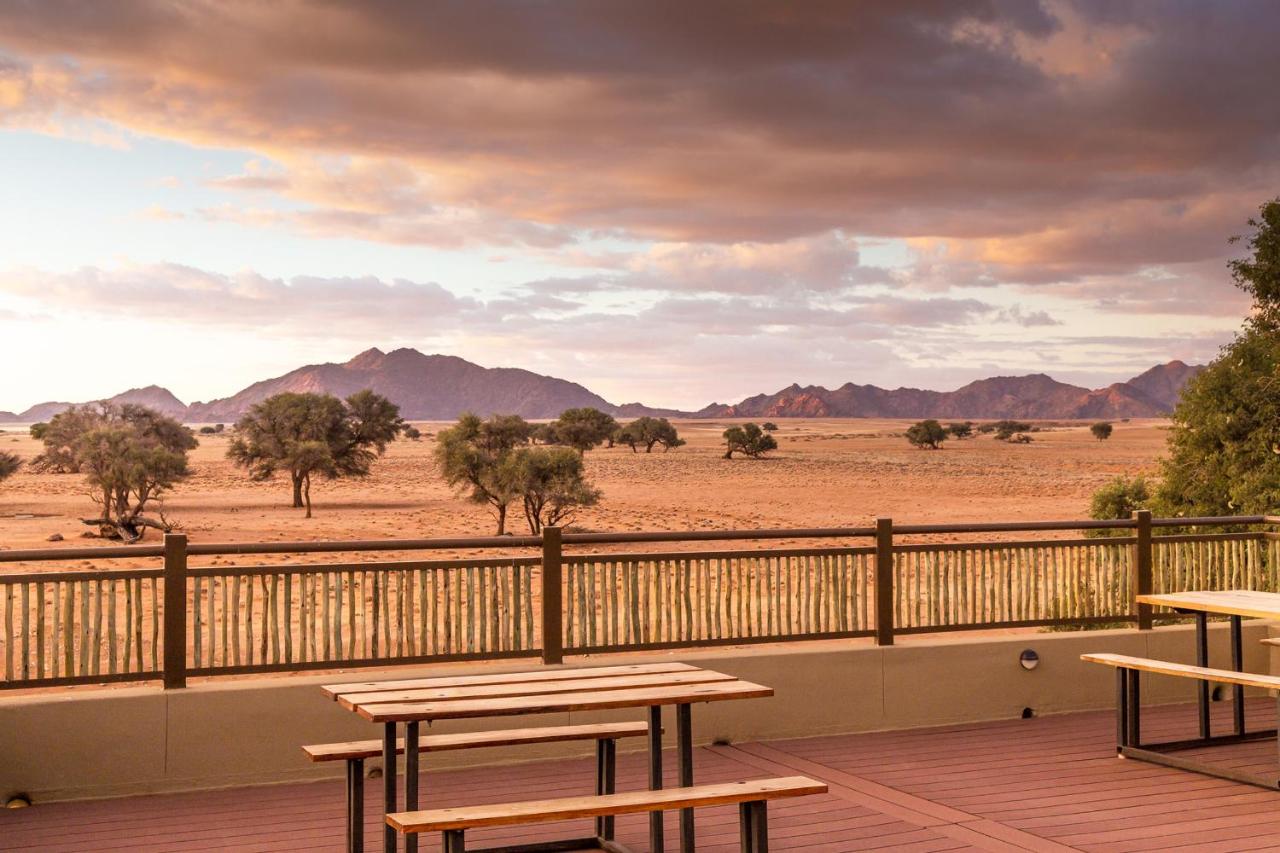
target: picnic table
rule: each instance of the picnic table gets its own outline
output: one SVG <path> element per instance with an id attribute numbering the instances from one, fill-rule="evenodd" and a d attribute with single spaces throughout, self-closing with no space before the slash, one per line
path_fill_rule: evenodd
<path id="1" fill-rule="evenodd" d="M 645 708 L 648 716 L 649 789 L 662 789 L 662 706 L 675 705 L 678 777 L 681 787 L 693 786 L 692 703 L 770 697 L 773 689 L 681 662 L 580 668 L 543 669 L 529 672 L 350 683 L 322 687 L 323 691 L 340 705 L 366 720 L 383 726 L 382 750 L 385 815 L 397 812 L 397 727 L 404 725 L 405 763 L 404 801 L 406 811 L 418 809 L 418 750 L 408 746 L 418 742 L 419 725 L 440 720 Z M 693 808 L 680 810 L 681 849 L 692 850 L 694 833 Z M 662 814 L 658 811 L 650 816 L 650 846 L 653 851 L 663 851 Z M 384 829 L 384 849 L 389 853 L 396 850 L 396 831 L 389 826 Z M 406 839 L 406 851 L 416 850 L 416 838 Z"/>
<path id="2" fill-rule="evenodd" d="M 1167 607 L 1181 613 L 1194 614 L 1196 630 L 1196 666 L 1208 667 L 1208 643 L 1207 620 L 1210 614 L 1228 616 L 1230 626 L 1229 639 L 1231 669 L 1237 672 L 1243 671 L 1242 617 L 1280 619 L 1280 594 L 1247 590 L 1225 590 L 1221 591 L 1190 591 L 1174 593 L 1138 595 L 1136 600 L 1142 604 Z M 1206 741 L 1211 737 L 1210 690 L 1208 681 L 1201 681 L 1198 692 L 1199 726 L 1200 737 Z M 1243 684 L 1233 684 L 1233 701 L 1234 729 L 1237 736 L 1246 736 Z"/>

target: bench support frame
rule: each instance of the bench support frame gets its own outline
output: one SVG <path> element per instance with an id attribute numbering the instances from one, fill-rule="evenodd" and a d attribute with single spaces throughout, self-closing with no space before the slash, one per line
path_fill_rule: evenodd
<path id="1" fill-rule="evenodd" d="M 1246 731 L 1244 724 L 1243 687 L 1233 691 L 1235 733 L 1215 736 L 1210 733 L 1208 707 L 1209 681 L 1201 678 L 1198 693 L 1202 699 L 1198 707 L 1200 736 L 1196 738 L 1156 743 L 1143 743 L 1141 737 L 1140 670 L 1118 667 L 1116 671 L 1117 685 L 1117 753 L 1120 757 L 1136 759 L 1274 790 L 1280 790 L 1280 774 L 1255 774 L 1175 754 L 1181 751 L 1249 742 L 1280 737 L 1276 729 Z M 1280 697 L 1277 697 L 1277 712 L 1280 716 Z"/>

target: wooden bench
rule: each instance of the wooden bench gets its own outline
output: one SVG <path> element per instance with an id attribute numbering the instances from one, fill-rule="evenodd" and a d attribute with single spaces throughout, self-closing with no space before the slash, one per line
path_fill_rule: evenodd
<path id="1" fill-rule="evenodd" d="M 620 722 L 614 723 L 575 725 L 419 736 L 417 750 L 419 754 L 479 748 L 591 740 L 596 741 L 597 775 L 596 794 L 610 794 L 615 790 L 616 768 L 616 743 L 618 739 L 647 736 L 648 732 L 647 722 Z M 382 743 L 379 739 L 303 746 L 303 750 L 312 762 L 346 761 L 347 821 L 347 838 L 352 849 L 360 849 L 363 842 L 363 800 L 364 760 L 382 756 Z M 612 833 L 612 823 L 601 821 L 598 834 L 606 837 Z M 403 754 L 406 748 L 402 738 L 396 742 L 396 754 Z"/>
<path id="2" fill-rule="evenodd" d="M 387 823 L 399 832 L 406 834 L 442 832 L 444 853 L 465 853 L 465 831 L 476 828 L 538 823 L 590 817 L 599 822 L 620 815 L 734 804 L 739 805 L 741 848 L 744 853 L 768 853 L 766 802 L 770 800 L 826 793 L 827 784 L 805 777 L 797 776 L 666 789 L 507 803 L 395 813 L 386 816 Z M 583 840 L 579 843 L 610 849 L 609 838 L 598 837 Z M 691 849 L 682 849 L 682 853 L 694 853 Z"/>
<path id="3" fill-rule="evenodd" d="M 1262 786 L 1275 791 L 1280 784 L 1276 776 L 1262 776 L 1248 771 L 1202 761 L 1197 758 L 1172 753 L 1209 746 L 1231 744 L 1274 737 L 1278 734 L 1275 729 L 1245 731 L 1242 724 L 1233 734 L 1212 735 L 1205 705 L 1200 706 L 1200 737 L 1159 743 L 1142 743 L 1140 716 L 1140 673 L 1145 672 L 1169 676 L 1271 690 L 1280 690 L 1280 677 L 1191 665 L 1110 653 L 1082 654 L 1081 660 L 1115 668 L 1117 673 L 1117 754 L 1124 758 L 1136 758 L 1192 771 Z"/>

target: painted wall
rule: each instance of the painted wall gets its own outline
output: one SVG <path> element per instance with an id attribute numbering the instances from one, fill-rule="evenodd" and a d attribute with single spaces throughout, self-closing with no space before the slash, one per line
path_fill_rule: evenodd
<path id="1" fill-rule="evenodd" d="M 900 638 L 898 646 L 881 648 L 864 641 L 614 656 L 608 662 L 687 661 L 773 687 L 777 695 L 771 699 L 706 703 L 693 709 L 697 742 L 761 740 L 1018 718 L 1026 707 L 1039 714 L 1114 707 L 1114 671 L 1079 661 L 1080 653 L 1105 651 L 1178 661 L 1194 661 L 1193 631 L 1184 625 L 1141 632 L 1133 630 L 1016 634 L 977 638 Z M 501 671 L 496 666 L 446 665 L 332 675 L 218 681 L 167 692 L 155 687 L 77 690 L 0 697 L 0 797 L 23 791 L 40 801 L 284 782 L 342 775 L 342 764 L 312 765 L 298 748 L 305 743 L 378 738 L 379 730 L 324 697 L 317 685 L 344 681 Z M 428 757 L 432 766 L 492 764 L 588 753 L 590 744 L 551 744 L 517 748 L 441 753 Z M 443 732 L 642 718 L 640 710 L 439 723 L 432 731 Z M 1192 700 L 1194 684 L 1180 679 L 1149 677 L 1144 680 L 1144 704 Z M 1265 623 L 1245 623 L 1245 669 L 1272 673 L 1272 650 L 1257 642 L 1270 631 Z M 1228 666 L 1226 624 L 1211 625 L 1211 666 Z M 1025 647 L 1037 650 L 1041 664 L 1033 671 L 1022 670 L 1017 658 Z M 606 662 L 597 658 L 571 661 L 570 666 Z M 640 738 L 622 748 L 643 748 Z"/>

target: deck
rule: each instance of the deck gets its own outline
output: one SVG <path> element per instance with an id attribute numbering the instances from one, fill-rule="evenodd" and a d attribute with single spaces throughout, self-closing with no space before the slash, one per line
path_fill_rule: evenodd
<path id="1" fill-rule="evenodd" d="M 771 775 L 807 774 L 830 783 L 829 795 L 775 803 L 770 809 L 771 848 L 776 851 L 947 851 L 951 850 L 1122 851 L 1182 849 L 1200 851 L 1280 850 L 1280 793 L 1115 757 L 1113 714 L 1090 712 L 950 727 L 705 747 L 694 758 L 699 783 Z M 45 805 L 0 813 L 0 835 L 4 849 L 54 851 L 341 850 L 343 838 L 343 790 L 340 781 Z M 441 772 L 424 776 L 424 797 L 438 805 L 489 802 L 592 790 L 593 760 L 564 760 L 506 767 Z M 700 810 L 697 828 L 700 851 L 737 851 L 737 814 L 733 808 Z M 1144 737 L 1170 739 L 1194 734 L 1195 713 L 1192 707 L 1164 707 L 1144 714 Z M 571 834 L 572 827 L 551 825 L 471 833 L 468 842 L 480 846 Z M 1217 750 L 1216 758 L 1237 766 L 1277 767 L 1276 743 L 1265 741 Z M 643 788 L 646 768 L 641 753 L 619 756 L 619 788 Z M 618 839 L 644 850 L 648 834 L 644 817 L 620 818 Z M 380 789 L 376 783 L 367 786 L 368 850 L 380 849 L 375 817 Z M 1249 713 L 1251 726 L 1273 725 L 1275 702 L 1251 699 Z M 667 817 L 668 850 L 675 850 L 675 815 Z M 1230 722 L 1226 703 L 1214 705 L 1223 728 Z M 439 849 L 437 838 L 424 841 L 423 850 Z"/>

